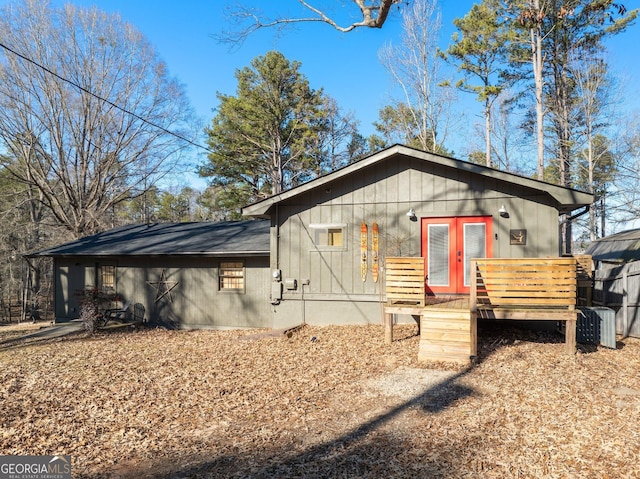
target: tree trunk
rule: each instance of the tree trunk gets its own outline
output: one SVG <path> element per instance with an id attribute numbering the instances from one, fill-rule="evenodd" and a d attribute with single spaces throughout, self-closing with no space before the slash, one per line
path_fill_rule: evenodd
<path id="1" fill-rule="evenodd" d="M 545 164 L 544 157 L 544 128 L 543 81 L 543 65 L 541 24 L 537 23 L 535 28 L 530 29 L 530 35 L 532 54 L 532 62 L 535 86 L 536 108 L 536 123 L 537 145 L 537 176 L 539 180 L 544 180 L 544 168 Z M 536 11 L 540 11 L 540 4 L 539 0 L 535 0 L 534 7 Z"/>
<path id="2" fill-rule="evenodd" d="M 485 151 L 486 159 L 486 167 L 492 167 L 491 154 L 491 103 L 488 98 L 485 101 L 485 133 L 486 153 Z"/>
<path id="3" fill-rule="evenodd" d="M 587 126 L 587 143 L 588 177 L 589 192 L 593 194 L 594 176 L 593 142 L 589 124 Z M 596 212 L 594 208 L 589 208 L 589 233 L 591 242 L 599 238 L 597 236 Z"/>
<path id="4" fill-rule="evenodd" d="M 554 122 L 558 148 L 559 185 L 563 186 L 571 186 L 571 136 L 569 102 L 569 95 L 567 68 L 568 59 L 567 48 L 559 37 L 558 28 L 554 28 L 554 38 L 553 47 L 555 61 L 552 62 L 553 71 L 554 89 L 555 94 L 552 100 Z"/>
<path id="5" fill-rule="evenodd" d="M 605 229 L 605 201 L 604 196 L 602 199 L 601 197 L 600 208 L 601 225 L 601 229 L 600 233 L 601 237 L 605 237 L 606 236 Z"/>

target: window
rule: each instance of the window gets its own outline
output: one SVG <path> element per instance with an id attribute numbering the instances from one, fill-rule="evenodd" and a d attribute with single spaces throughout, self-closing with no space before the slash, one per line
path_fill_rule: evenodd
<path id="1" fill-rule="evenodd" d="M 429 286 L 448 286 L 450 281 L 449 274 L 449 255 L 450 233 L 448 224 L 428 224 L 427 250 L 429 258 L 427 276 Z"/>
<path id="2" fill-rule="evenodd" d="M 116 280 L 115 282 L 116 274 L 116 269 L 115 265 L 107 265 L 103 264 L 98 266 L 98 286 L 99 290 L 105 293 L 115 293 L 116 289 Z"/>
<path id="3" fill-rule="evenodd" d="M 310 227 L 312 234 L 312 239 L 317 250 L 346 250 L 346 225 L 323 224 L 313 225 L 313 223 Z"/>
<path id="4" fill-rule="evenodd" d="M 219 263 L 219 291 L 233 291 L 237 292 L 240 291 L 244 292 L 245 287 L 244 274 L 245 276 L 244 263 L 241 261 L 225 261 Z"/>

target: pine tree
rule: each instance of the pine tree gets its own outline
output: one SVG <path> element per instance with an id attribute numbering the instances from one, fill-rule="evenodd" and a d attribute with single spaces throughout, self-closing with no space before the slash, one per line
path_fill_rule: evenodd
<path id="1" fill-rule="evenodd" d="M 452 59 L 457 63 L 459 71 L 464 72 L 465 78 L 459 81 L 456 86 L 463 91 L 475 93 L 479 102 L 483 103 L 485 124 L 485 165 L 492 167 L 491 155 L 492 151 L 491 140 L 492 106 L 504 88 L 505 82 L 502 73 L 506 60 L 506 53 L 505 46 L 509 38 L 500 17 L 499 3 L 495 0 L 487 0 L 480 4 L 474 4 L 471 10 L 462 18 L 455 19 L 454 24 L 458 29 L 453 38 L 453 44 L 448 48 L 446 58 Z M 471 78 L 476 78 L 478 83 L 472 83 Z"/>
<path id="2" fill-rule="evenodd" d="M 236 96 L 217 94 L 220 103 L 211 125 L 207 130 L 210 153 L 208 157 L 209 162 L 201 167 L 200 174 L 205 177 L 212 177 L 212 184 L 226 187 L 218 200 L 230 208 L 232 199 L 237 207 L 280 192 L 312 177 L 318 170 L 317 138 L 326 123 L 321 121 L 323 117 L 323 92 L 311 89 L 307 80 L 300 70 L 300 63 L 288 60 L 279 52 L 272 51 L 253 60 L 249 66 L 235 72 L 238 83 Z"/>

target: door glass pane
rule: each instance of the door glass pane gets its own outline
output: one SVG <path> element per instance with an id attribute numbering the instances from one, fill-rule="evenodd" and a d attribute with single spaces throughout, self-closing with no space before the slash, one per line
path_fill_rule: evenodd
<path id="1" fill-rule="evenodd" d="M 428 256 L 427 260 L 428 264 L 428 279 L 427 283 L 432 286 L 449 286 L 449 225 L 441 225 L 435 224 L 433 225 L 428 225 Z"/>
<path id="2" fill-rule="evenodd" d="M 464 224 L 464 286 L 470 286 L 470 260 L 473 258 L 482 258 L 486 257 L 486 225 L 483 223 L 478 223 L 474 224 Z"/>

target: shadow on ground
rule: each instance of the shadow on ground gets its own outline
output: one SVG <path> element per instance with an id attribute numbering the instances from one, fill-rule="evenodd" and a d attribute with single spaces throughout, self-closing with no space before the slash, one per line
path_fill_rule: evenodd
<path id="1" fill-rule="evenodd" d="M 470 366 L 395 407 L 334 439 L 305 448 L 295 441 L 282 448 L 256 448 L 251 457 L 241 456 L 224 456 L 213 458 L 180 458 L 175 461 L 159 461 L 143 469 L 133 466 L 113 471 L 103 477 L 135 478 L 290 478 L 391 478 L 442 477 L 443 470 L 453 473 L 457 466 L 453 464 L 443 464 L 441 457 L 453 457 L 449 445 L 432 438 L 428 441 L 443 449 L 439 455 L 437 449 L 428 451 L 429 458 L 419 457 L 424 453 L 415 446 L 407 443 L 406 432 L 394 434 L 391 422 L 408 410 L 417 410 L 427 414 L 437 414 L 461 400 L 474 394 L 473 390 L 458 384 L 459 380 L 472 370 Z M 406 454 L 415 454 L 415 467 L 411 471 L 405 470 Z"/>
<path id="2" fill-rule="evenodd" d="M 233 453 L 215 457 L 207 456 L 207 444 L 203 443 L 196 455 L 171 457 L 171 451 L 166 451 L 165 457 L 136 464 L 132 458 L 130 463 L 117 465 L 102 474 L 83 475 L 82 471 L 75 471 L 74 477 L 99 478 L 257 478 L 414 478 L 429 477 L 454 478 L 469 473 L 469 463 L 462 463 L 462 449 L 483 448 L 483 437 L 467 437 L 464 444 L 459 444 L 460 451 L 455 451 L 456 444 L 434 435 L 427 429 L 415 430 L 409 436 L 406 429 L 397 429 L 394 422 L 409 410 L 426 415 L 437 415 L 460 402 L 478 393 L 463 384 L 461 380 L 500 348 L 516 345 L 520 342 L 563 343 L 565 339 L 553 330 L 506 328 L 496 323 L 479 325 L 478 358 L 477 362 L 450 375 L 403 402 L 329 440 L 303 442 L 292 432 L 284 443 L 269 445 L 268 440 L 258 443 L 250 455 Z M 403 341 L 415 335 L 396 338 Z M 230 444 L 227 450 L 234 451 Z M 327 418 L 329 422 L 336 418 Z"/>

